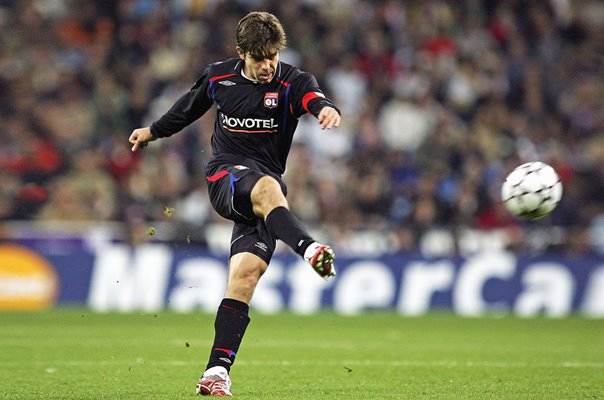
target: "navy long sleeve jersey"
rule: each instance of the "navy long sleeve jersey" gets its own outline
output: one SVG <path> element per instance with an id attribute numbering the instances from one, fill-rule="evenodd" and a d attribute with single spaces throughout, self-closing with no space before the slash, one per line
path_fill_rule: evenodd
<path id="1" fill-rule="evenodd" d="M 243 61 L 235 58 L 227 61 L 209 65 L 190 91 L 183 95 L 172 107 L 169 111 L 151 125 L 151 133 L 157 137 L 166 137 L 178 132 L 199 118 L 216 102 L 217 114 L 211 142 L 214 160 L 223 159 L 237 164 L 237 159 L 249 158 L 255 161 L 265 173 L 281 176 L 285 170 L 286 162 L 299 117 L 309 111 L 316 117 L 324 106 L 337 107 L 323 95 L 314 76 L 286 63 L 279 62 L 273 80 L 267 84 L 261 84 L 248 79 L 242 75 Z"/>

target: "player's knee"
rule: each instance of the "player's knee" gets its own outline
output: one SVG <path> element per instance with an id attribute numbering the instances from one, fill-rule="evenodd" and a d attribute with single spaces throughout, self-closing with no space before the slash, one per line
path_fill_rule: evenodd
<path id="1" fill-rule="evenodd" d="M 251 197 L 254 213 L 264 219 L 274 208 L 282 206 L 284 207 L 288 207 L 287 201 L 277 180 L 269 176 L 265 176 L 259 180 L 254 187 L 251 193 Z"/>
<path id="2" fill-rule="evenodd" d="M 280 186 L 276 179 L 271 176 L 265 175 L 257 181 L 252 190 L 252 197 L 258 197 L 260 198 L 270 196 L 283 196 Z"/>
<path id="3" fill-rule="evenodd" d="M 238 268 L 236 272 L 231 275 L 229 281 L 229 292 L 236 297 L 247 298 L 251 299 L 259 280 L 264 273 L 266 269 L 261 263 L 252 263 Z"/>

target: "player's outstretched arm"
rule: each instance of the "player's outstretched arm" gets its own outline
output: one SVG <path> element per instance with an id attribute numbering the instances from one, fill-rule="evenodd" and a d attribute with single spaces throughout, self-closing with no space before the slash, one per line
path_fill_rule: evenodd
<path id="1" fill-rule="evenodd" d="M 145 127 L 143 128 L 139 128 L 134 130 L 131 134 L 129 138 L 129 142 L 133 145 L 131 150 L 134 152 L 141 148 L 146 147 L 149 142 L 157 139 L 151 132 L 150 127 Z"/>
<path id="2" fill-rule="evenodd" d="M 322 108 L 317 118 L 320 125 L 321 129 L 330 129 L 334 127 L 338 127 L 341 121 L 341 117 L 338 111 L 332 107 L 326 106 Z"/>

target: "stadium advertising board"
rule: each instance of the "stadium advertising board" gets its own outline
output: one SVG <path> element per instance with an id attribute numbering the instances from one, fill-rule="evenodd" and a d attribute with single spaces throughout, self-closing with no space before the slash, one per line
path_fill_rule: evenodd
<path id="1" fill-rule="evenodd" d="M 34 310 L 47 308 L 53 305 L 56 299 L 59 283 L 55 269 L 45 258 L 24 247 L 12 245 L 0 245 L 0 309 L 29 310 Z"/>
<path id="2" fill-rule="evenodd" d="M 560 317 L 575 313 L 595 317 L 604 317 L 604 259 L 585 256 L 568 258 L 554 256 L 518 257 L 508 252 L 486 252 L 465 258 L 451 259 L 433 259 L 407 255 L 392 255 L 375 258 L 356 258 L 338 254 L 337 262 L 338 276 L 327 282 L 318 277 L 306 264 L 293 254 L 277 254 L 257 289 L 252 305 L 256 311 L 266 313 L 285 311 L 308 314 L 324 309 L 332 309 L 339 313 L 352 315 L 368 310 L 392 310 L 405 315 L 418 315 L 437 309 L 449 309 L 460 315 L 511 314 L 528 317 L 540 315 Z M 118 244 L 107 244 L 92 250 L 76 245 L 66 251 L 34 243 L 27 246 L 8 245 L 0 253 L 0 309 L 35 309 L 54 305 L 81 304 L 98 311 L 135 311 L 152 312 L 166 309 L 181 312 L 203 311 L 214 312 L 224 292 L 226 279 L 226 255 L 217 255 L 193 246 L 173 247 L 161 244 L 150 244 L 134 248 Z M 15 264 L 17 259 L 33 260 L 27 268 Z"/>

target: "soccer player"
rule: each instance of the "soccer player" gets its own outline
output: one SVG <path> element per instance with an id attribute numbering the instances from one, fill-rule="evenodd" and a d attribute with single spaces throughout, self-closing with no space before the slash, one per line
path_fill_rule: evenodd
<path id="1" fill-rule="evenodd" d="M 333 103 L 323 95 L 314 76 L 279 60 L 279 52 L 286 47 L 286 36 L 280 21 L 272 14 L 265 12 L 251 12 L 239 21 L 236 31 L 236 49 L 239 57 L 209 65 L 192 88 L 177 101 L 168 112 L 148 127 L 135 129 L 128 138 L 133 151 L 144 148 L 149 142 L 175 134 L 202 116 L 214 103 L 218 108 L 211 142 L 212 156 L 205 170 L 211 204 L 220 215 L 234 222 L 231 242 L 227 289 L 216 315 L 214 341 L 206 369 L 195 388 L 198 395 L 231 396 L 229 372 L 234 361 L 249 321 L 249 304 L 259 280 L 267 268 L 275 249 L 277 239 L 282 240 L 309 263 L 318 274 L 325 279 L 335 275 L 334 253 L 330 247 L 315 241 L 296 217 L 290 212 L 286 198 L 287 188 L 281 179 L 299 117 L 308 112 L 317 118 L 322 129 L 330 129 L 339 126 L 341 119 L 339 111 Z"/>

